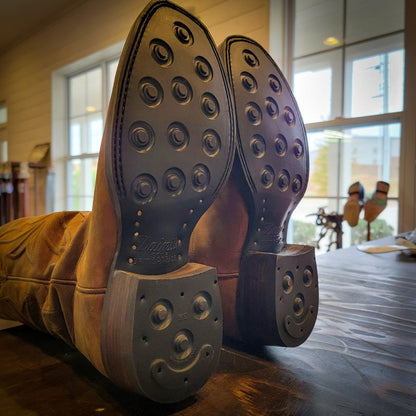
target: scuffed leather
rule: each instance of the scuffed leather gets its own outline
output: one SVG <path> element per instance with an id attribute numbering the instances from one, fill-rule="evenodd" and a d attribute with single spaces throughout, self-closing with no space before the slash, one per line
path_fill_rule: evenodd
<path id="1" fill-rule="evenodd" d="M 248 222 L 248 214 L 242 197 L 232 177 L 228 181 L 221 190 L 217 198 L 200 220 L 196 226 L 191 236 L 189 256 L 190 261 L 208 265 L 216 268 L 219 276 L 224 275 L 231 275 L 238 274 L 242 248 L 244 244 L 247 232 Z"/>
<path id="2" fill-rule="evenodd" d="M 117 219 L 111 199 L 107 183 L 105 168 L 105 142 L 110 138 L 105 130 L 100 151 L 97 169 L 97 176 L 94 195 L 93 208 L 89 219 L 90 221 L 85 241 L 85 247 L 77 265 L 77 283 L 74 303 L 75 345 L 95 366 L 100 371 L 105 374 L 101 350 L 101 322 L 103 302 L 111 268 L 117 245 Z M 111 113 L 107 119 L 111 118 Z"/>
<path id="3" fill-rule="evenodd" d="M 76 285 L 76 266 L 85 244 L 85 237 L 90 215 L 86 213 L 74 212 L 63 212 L 37 217 L 23 218 L 4 225 L 0 229 L 0 317 L 19 321 L 37 329 L 48 332 L 62 339 L 69 344 L 74 345 L 73 298 Z"/>
<path id="4" fill-rule="evenodd" d="M 56 213 L 38 217 L 18 219 L 0 228 L 0 317 L 22 322 L 32 327 L 55 335 L 78 349 L 105 375 L 100 346 L 102 308 L 109 275 L 117 243 L 117 235 L 116 218 L 106 182 L 104 162 L 104 150 L 102 145 L 98 166 L 93 208 L 92 213 L 72 212 Z"/>
<path id="5" fill-rule="evenodd" d="M 111 266 L 117 246 L 117 220 L 106 181 L 103 148 L 101 151 L 97 171 L 97 179 L 92 213 L 72 212 L 55 213 L 45 216 L 19 219 L 0 228 L 0 317 L 19 321 L 37 329 L 51 333 L 78 349 L 105 375 L 100 346 L 102 308 Z M 242 198 L 234 182 L 231 178 L 221 191 L 217 199 L 200 220 L 192 235 L 190 245 L 190 261 L 217 267 L 223 303 L 225 334 L 239 339 L 235 307 L 240 257 L 248 226 L 248 215 Z"/>
<path id="6" fill-rule="evenodd" d="M 212 205 L 201 218 L 191 235 L 189 257 L 190 261 L 216 267 L 221 295 L 224 320 L 224 335 L 234 339 L 242 339 L 238 326 L 236 311 L 239 269 L 241 254 L 248 228 L 248 215 L 245 203 L 238 189 L 232 174 Z"/>

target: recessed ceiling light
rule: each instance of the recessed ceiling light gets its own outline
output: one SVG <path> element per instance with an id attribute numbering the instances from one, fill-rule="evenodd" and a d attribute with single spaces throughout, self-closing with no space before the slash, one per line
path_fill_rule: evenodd
<path id="1" fill-rule="evenodd" d="M 339 40 L 337 38 L 333 37 L 329 37 L 325 39 L 323 43 L 328 46 L 334 46 L 339 44 Z"/>
<path id="2" fill-rule="evenodd" d="M 87 112 L 93 112 L 97 109 L 93 106 L 87 106 L 86 108 Z"/>

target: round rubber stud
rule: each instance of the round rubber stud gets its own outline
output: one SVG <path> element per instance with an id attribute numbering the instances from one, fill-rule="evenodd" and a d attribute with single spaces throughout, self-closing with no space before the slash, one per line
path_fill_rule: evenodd
<path id="1" fill-rule="evenodd" d="M 205 165 L 199 164 L 200 165 L 196 165 L 193 169 L 192 178 L 193 186 L 196 191 L 201 192 L 207 189 L 208 186 L 210 181 L 210 173 L 208 169 Z"/>
<path id="2" fill-rule="evenodd" d="M 133 182 L 132 185 L 133 195 L 136 201 L 140 204 L 145 204 L 150 202 L 156 194 L 157 190 L 157 184 L 155 180 L 152 176 L 147 174 L 143 174 L 138 176 Z"/>
<path id="3" fill-rule="evenodd" d="M 242 85 L 247 91 L 251 93 L 255 93 L 257 90 L 257 82 L 253 75 L 247 72 L 242 72 L 240 76 Z"/>
<path id="4" fill-rule="evenodd" d="M 276 102 L 272 97 L 268 97 L 266 100 L 266 108 L 267 112 L 272 119 L 276 119 L 278 117 L 279 113 L 279 111 L 278 106 Z"/>
<path id="5" fill-rule="evenodd" d="M 160 39 L 153 39 L 150 43 L 151 53 L 154 60 L 161 66 L 166 67 L 170 65 L 173 61 L 173 53 L 171 49 L 167 43 Z"/>
<path id="6" fill-rule="evenodd" d="M 278 156 L 282 157 L 286 154 L 287 150 L 287 143 L 286 138 L 282 135 L 278 135 L 275 140 L 275 149 L 278 155 Z"/>
<path id="7" fill-rule="evenodd" d="M 278 79 L 274 74 L 270 74 L 268 80 L 269 80 L 269 84 L 271 88 L 276 94 L 280 95 L 282 91 L 282 87 L 281 83 Z"/>
<path id="8" fill-rule="evenodd" d="M 265 166 L 262 171 L 261 174 L 261 180 L 262 184 L 265 188 L 269 188 L 273 185 L 274 179 L 275 177 L 274 172 L 271 166 Z"/>
<path id="9" fill-rule="evenodd" d="M 203 145 L 203 150 L 208 156 L 212 157 L 216 156 L 219 152 L 221 148 L 221 140 L 218 134 L 213 130 L 211 129 L 204 132 L 202 141 Z"/>
<path id="10" fill-rule="evenodd" d="M 291 127 L 295 126 L 296 120 L 293 110 L 290 107 L 286 106 L 284 110 L 284 118 L 287 124 Z"/>
<path id="11" fill-rule="evenodd" d="M 186 181 L 184 173 L 179 169 L 175 168 L 171 168 L 166 171 L 163 176 L 163 181 L 165 188 L 171 196 L 179 196 L 182 192 L 185 186 Z"/>
<path id="12" fill-rule="evenodd" d="M 155 107 L 159 105 L 163 99 L 163 90 L 161 86 L 158 81 L 150 77 L 144 77 L 139 83 L 139 92 L 142 99 L 149 107 Z"/>
<path id="13" fill-rule="evenodd" d="M 179 102 L 181 104 L 186 104 L 190 102 L 192 98 L 193 94 L 193 92 L 191 86 L 187 80 L 181 77 L 177 77 L 172 80 L 171 88 L 173 97 L 177 100 L 175 101 Z"/>
<path id="14" fill-rule="evenodd" d="M 213 73 L 212 67 L 206 59 L 200 56 L 199 56 L 197 57 L 196 57 L 194 62 L 196 75 L 197 74 L 200 78 L 201 80 L 205 81 L 209 81 L 212 79 Z"/>
<path id="15" fill-rule="evenodd" d="M 312 269 L 308 266 L 307 266 L 304 271 L 303 274 L 303 282 L 306 287 L 310 287 L 312 285 L 313 279 L 313 274 Z"/>
<path id="16" fill-rule="evenodd" d="M 299 316 L 303 314 L 305 306 L 303 295 L 299 294 L 294 298 L 293 309 L 296 316 Z"/>
<path id="17" fill-rule="evenodd" d="M 192 45 L 194 40 L 192 33 L 188 27 L 182 23 L 180 22 L 175 22 L 174 26 L 173 27 L 175 35 L 180 42 L 186 45 Z"/>
<path id="18" fill-rule="evenodd" d="M 188 146 L 190 138 L 189 133 L 187 129 L 183 124 L 178 122 L 173 122 L 175 123 L 170 124 L 167 131 L 167 135 L 169 142 L 174 148 L 175 150 L 180 151 L 184 149 Z"/>
<path id="19" fill-rule="evenodd" d="M 261 123 L 262 119 L 262 113 L 260 108 L 256 103 L 252 102 L 251 102 L 246 105 L 246 109 L 245 110 L 247 118 L 251 124 L 255 125 L 259 125 Z"/>
<path id="20" fill-rule="evenodd" d="M 265 141 L 263 137 L 259 135 L 254 135 L 256 136 L 253 136 L 250 142 L 251 148 L 253 153 L 255 157 L 260 158 L 261 158 L 265 155 L 266 149 L 266 145 Z"/>
<path id="21" fill-rule="evenodd" d="M 259 61 L 256 55 L 251 51 L 247 49 L 246 48 L 243 52 L 244 59 L 249 66 L 254 68 L 259 66 Z"/>
<path id="22" fill-rule="evenodd" d="M 296 175 L 293 179 L 292 186 L 292 190 L 295 194 L 299 193 L 302 188 L 302 177 L 301 179 L 300 175 Z"/>
<path id="23" fill-rule="evenodd" d="M 304 147 L 302 143 L 299 139 L 296 139 L 294 143 L 293 151 L 296 158 L 301 160 L 304 155 Z"/>
<path id="24" fill-rule="evenodd" d="M 278 186 L 280 190 L 281 191 L 285 191 L 288 189 L 290 182 L 290 177 L 289 173 L 285 170 L 284 169 L 279 173 L 278 180 Z"/>
<path id="25" fill-rule="evenodd" d="M 130 142 L 136 150 L 140 153 L 144 153 L 148 151 L 153 147 L 154 143 L 154 132 L 151 126 L 143 121 L 136 123 L 130 128 L 129 137 Z"/>
<path id="26" fill-rule="evenodd" d="M 282 285 L 283 289 L 285 294 L 289 294 L 292 292 L 294 284 L 293 277 L 293 275 L 289 272 L 288 272 L 283 276 Z"/>

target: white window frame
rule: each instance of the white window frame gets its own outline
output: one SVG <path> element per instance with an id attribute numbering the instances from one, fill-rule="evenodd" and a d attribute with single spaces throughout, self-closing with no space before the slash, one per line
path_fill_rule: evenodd
<path id="1" fill-rule="evenodd" d="M 60 68 L 52 73 L 52 95 L 51 99 L 52 107 L 52 121 L 51 132 L 52 130 L 51 147 L 52 164 L 55 174 L 55 192 L 54 211 L 62 211 L 67 209 L 67 185 L 68 181 L 67 168 L 68 161 L 71 159 L 81 159 L 87 157 L 99 156 L 97 154 L 92 154 L 88 153 L 76 156 L 70 156 L 69 147 L 69 137 L 68 108 L 69 104 L 68 89 L 68 78 L 79 73 L 101 65 L 103 66 L 103 75 L 106 73 L 106 63 L 112 60 L 119 58 L 125 41 L 123 41 Z M 108 103 L 109 98 L 107 88 L 105 81 L 106 77 L 103 76 L 103 101 Z M 105 121 L 105 109 L 103 112 Z"/>
<path id="2" fill-rule="evenodd" d="M 342 87 L 336 98 L 340 103 L 341 107 L 340 112 L 341 116 L 325 121 L 305 124 L 306 132 L 323 131 L 329 129 L 335 130 L 345 128 L 362 127 L 372 125 L 385 125 L 397 122 L 401 124 L 401 155 L 403 155 L 403 128 L 405 101 L 403 104 L 403 111 L 358 117 L 344 117 L 345 93 L 346 74 L 345 67 L 346 51 L 348 47 L 357 45 L 399 34 L 406 34 L 407 29 L 406 24 L 404 29 L 354 42 L 302 56 L 294 58 L 292 56 L 293 47 L 294 43 L 293 34 L 295 14 L 295 0 L 270 0 L 270 52 L 283 70 L 290 85 L 293 86 L 293 62 L 307 57 L 313 58 L 331 51 L 342 50 Z M 336 198 L 337 202 L 338 212 L 342 210 L 341 204 L 345 199 L 345 194 L 346 190 L 339 189 L 336 197 L 306 196 L 304 198 L 328 200 Z M 398 230 L 402 231 L 401 221 L 400 217 L 403 216 L 402 197 L 399 190 L 399 197 L 389 197 L 389 199 L 398 203 L 398 216 L 397 221 Z M 399 189 L 402 188 L 403 173 L 401 169 L 399 176 Z M 406 1 L 405 13 L 409 12 L 409 2 Z M 403 47 L 406 55 L 406 46 L 407 48 L 406 35 Z M 276 27 L 283 28 L 280 32 L 276 31 Z M 404 90 L 406 90 L 406 77 L 404 83 Z M 344 32 L 347 24 L 344 20 Z M 406 61 L 405 64 L 405 72 L 408 73 L 406 69 Z M 344 14 L 345 12 L 345 0 L 344 1 Z M 340 161 L 341 155 L 337 155 Z M 279 12 L 281 17 L 277 17 Z"/>

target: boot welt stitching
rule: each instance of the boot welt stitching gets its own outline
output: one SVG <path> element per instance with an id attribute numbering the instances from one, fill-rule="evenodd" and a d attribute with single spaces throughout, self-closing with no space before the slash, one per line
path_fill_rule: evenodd
<path id="1" fill-rule="evenodd" d="M 77 286 L 76 287 L 76 291 L 80 293 L 89 294 L 105 294 L 107 289 L 105 288 L 85 288 Z"/>
<path id="2" fill-rule="evenodd" d="M 8 275 L 7 280 L 19 281 L 25 283 L 35 283 L 47 285 L 50 285 L 51 283 L 56 284 L 75 286 L 76 285 L 76 281 L 68 281 L 56 279 L 53 279 L 45 281 L 45 280 L 38 278 L 32 278 L 17 276 L 12 276 Z"/>

